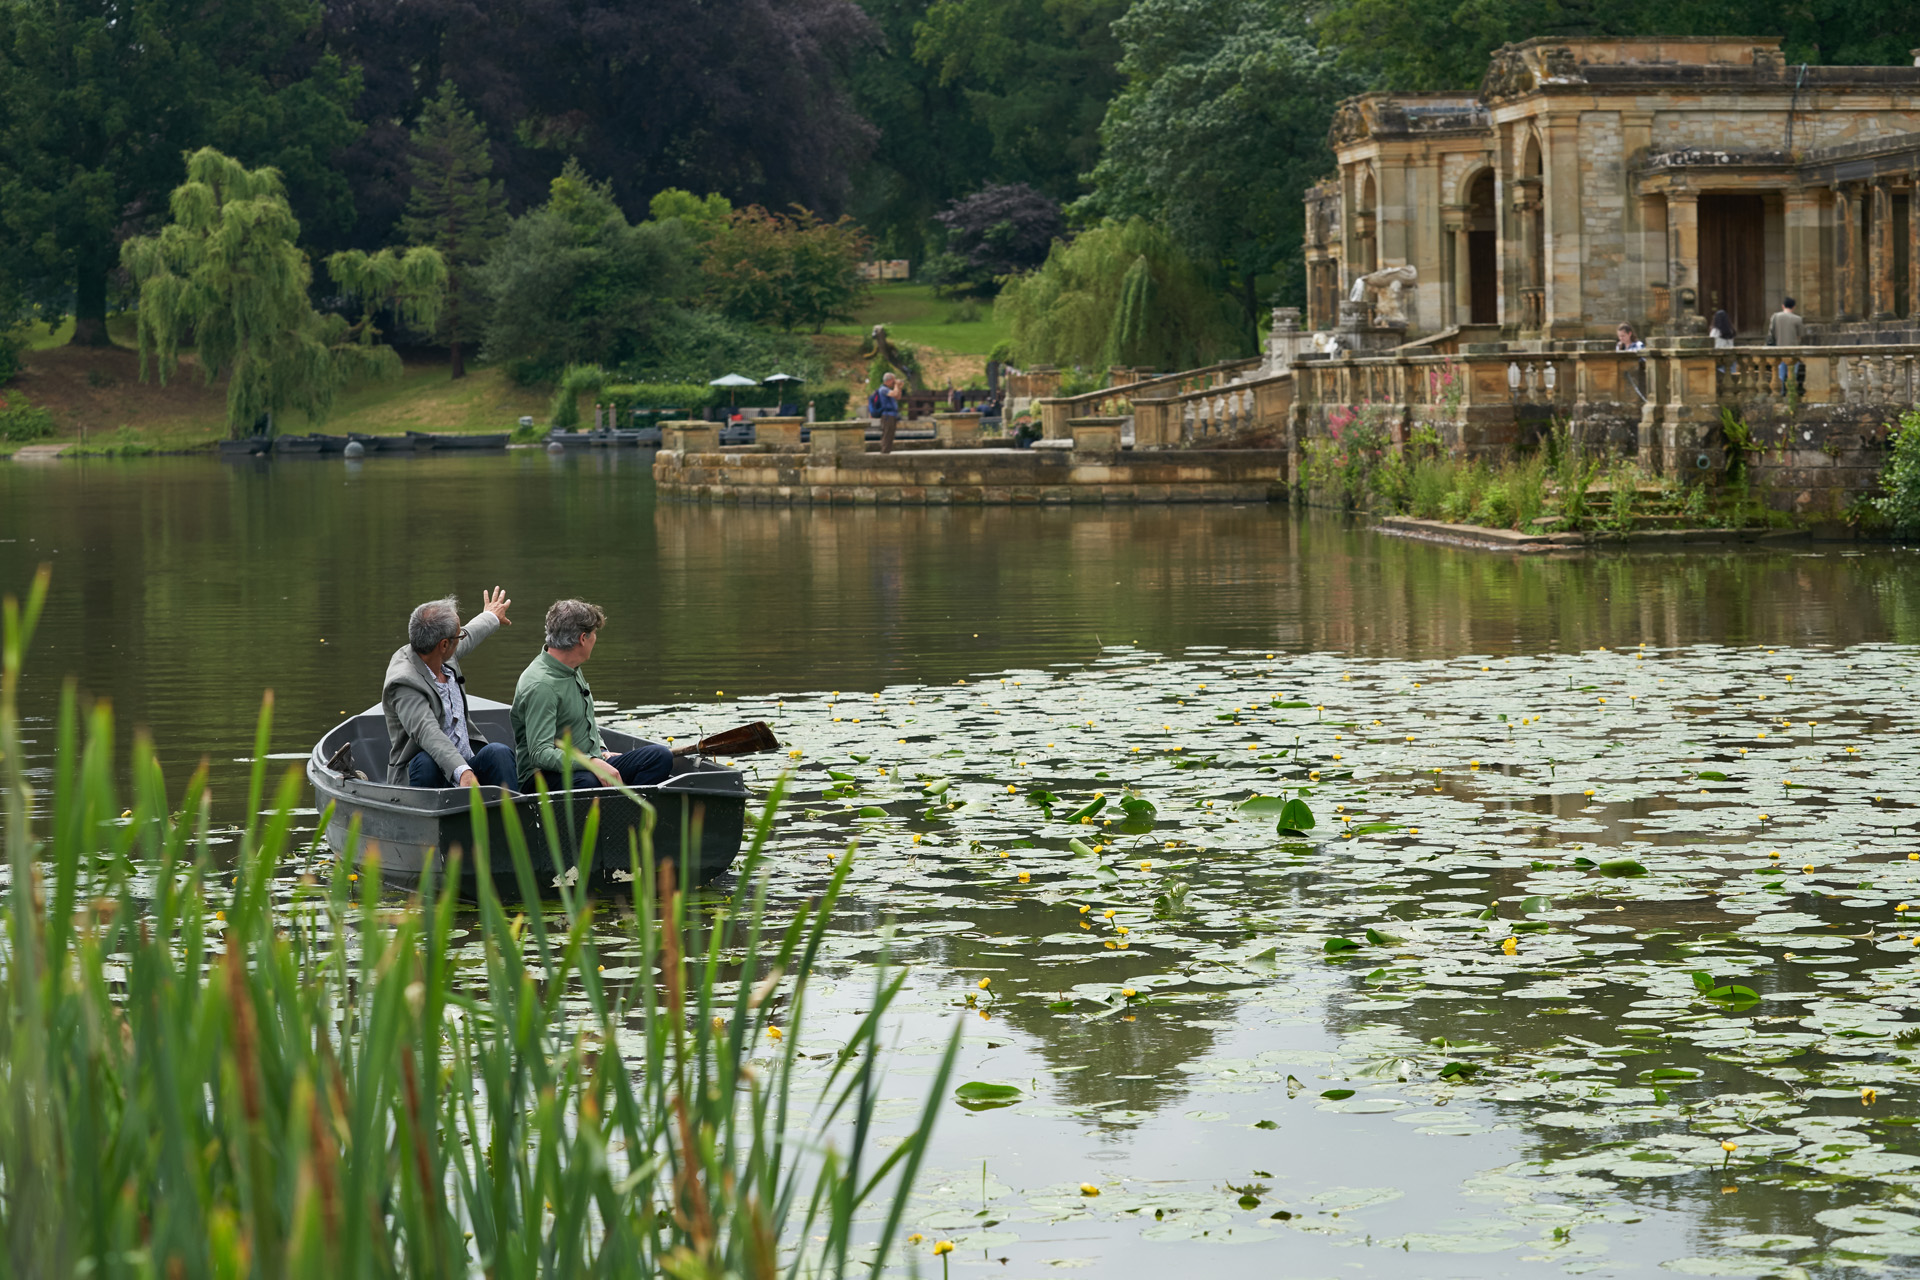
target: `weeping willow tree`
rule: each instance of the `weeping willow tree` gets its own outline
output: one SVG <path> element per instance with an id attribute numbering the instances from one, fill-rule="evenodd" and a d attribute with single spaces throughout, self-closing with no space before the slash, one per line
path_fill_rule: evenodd
<path id="1" fill-rule="evenodd" d="M 1242 352 L 1248 344 L 1230 299 L 1211 286 L 1204 275 L 1161 228 L 1139 217 L 1123 222 L 1108 222 L 1054 248 L 1039 271 L 1010 281 L 996 302 L 997 315 L 1009 323 L 1016 357 L 1023 363 L 1088 366 L 1122 365 L 1170 370 L 1198 366 Z"/>
<path id="2" fill-rule="evenodd" d="M 152 362 L 162 385 L 177 370 L 183 345 L 192 344 L 208 384 L 228 377 L 227 420 L 231 437 L 272 431 L 275 416 L 285 409 L 300 408 L 315 422 L 325 419 L 340 388 L 355 378 L 397 376 L 401 363 L 374 323 L 376 314 L 389 311 L 407 326 L 429 330 L 437 321 L 446 294 L 447 274 L 441 255 L 429 248 L 338 253 L 327 260 L 330 276 L 359 312 L 358 320 L 314 310 L 309 300 L 311 269 L 278 172 L 270 167 L 253 170 L 209 147 L 188 157 L 186 181 L 171 194 L 171 220 L 157 235 L 132 238 L 122 248 L 122 261 L 140 289 L 138 330 L 142 380 Z"/>

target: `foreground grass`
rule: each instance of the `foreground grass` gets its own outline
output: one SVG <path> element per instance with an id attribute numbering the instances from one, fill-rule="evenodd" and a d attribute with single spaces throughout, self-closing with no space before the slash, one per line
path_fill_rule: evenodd
<path id="1" fill-rule="evenodd" d="M 876 284 L 852 322 L 828 326 L 825 332 L 864 338 L 875 324 L 886 324 L 890 336 L 918 346 L 933 348 L 958 355 L 984 357 L 1010 336 L 1009 326 L 995 320 L 991 299 L 970 304 L 936 297 L 932 285 L 896 282 Z"/>
<path id="2" fill-rule="evenodd" d="M 650 841 L 636 847 L 633 922 L 620 950 L 639 977 L 625 986 L 603 980 L 591 903 L 561 887 L 557 923 L 537 906 L 509 920 L 477 850 L 477 913 L 431 882 L 403 905 L 381 901 L 378 874 L 284 877 L 301 780 L 291 772 L 266 802 L 269 715 L 263 712 L 237 862 L 212 865 L 204 765 L 172 812 L 151 750 L 136 746 L 128 807 L 117 793 L 111 715 L 102 705 L 83 720 L 71 685 L 62 701 L 45 823 L 35 823 L 16 710 L 24 656 L 47 590 L 43 569 L 25 605 L 6 600 L 0 717 L 10 889 L 0 950 L 0 1224 L 8 1274 L 23 1276 L 672 1276 L 679 1280 L 841 1275 L 884 1267 L 933 1120 L 932 1106 L 883 1160 L 872 1148 L 879 1023 L 902 978 L 880 968 L 871 1009 L 849 1035 L 815 1106 L 792 1094 L 808 980 L 852 856 L 842 859 L 828 891 L 779 931 L 767 927 L 764 880 L 698 933 L 665 865 L 656 897 Z M 511 846 L 521 893 L 538 894 L 517 826 Z M 750 884 L 774 809 L 770 800 L 741 881 Z M 876 1211 L 881 1225 L 856 1241 L 855 1215 Z M 928 1096 L 944 1094 L 952 1047 Z"/>

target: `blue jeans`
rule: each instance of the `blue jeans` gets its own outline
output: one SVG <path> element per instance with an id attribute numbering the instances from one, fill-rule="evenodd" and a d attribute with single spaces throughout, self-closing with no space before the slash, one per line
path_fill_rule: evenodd
<path id="1" fill-rule="evenodd" d="M 643 742 L 641 746 L 609 760 L 627 786 L 642 786 L 660 783 L 671 774 L 673 757 L 670 748 L 661 743 Z M 604 787 L 602 781 L 588 770 L 575 768 L 572 772 L 572 787 L 577 790 Z M 561 790 L 564 785 L 557 772 L 542 770 L 541 774 L 551 791 Z"/>
<path id="2" fill-rule="evenodd" d="M 513 789 L 518 781 L 513 749 L 503 743 L 489 743 L 479 748 L 469 764 L 481 784 Z M 408 764 L 408 779 L 411 786 L 422 788 L 447 788 L 456 784 L 448 779 L 429 753 L 420 750 Z"/>

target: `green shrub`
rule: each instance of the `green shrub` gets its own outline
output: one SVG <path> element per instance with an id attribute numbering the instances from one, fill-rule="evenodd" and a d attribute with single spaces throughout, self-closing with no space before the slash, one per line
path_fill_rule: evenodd
<path id="1" fill-rule="evenodd" d="M 1449 459 L 1436 458 L 1425 460 L 1416 460 L 1409 465 L 1406 507 L 1408 513 L 1423 519 L 1432 519 L 1441 517 L 1443 503 L 1455 486 L 1461 466 Z"/>
<path id="2" fill-rule="evenodd" d="M 31 406 L 22 396 L 0 396 L 0 439 L 12 443 L 26 443 L 53 435 L 56 429 L 52 415 L 46 408 Z"/>
<path id="3" fill-rule="evenodd" d="M 1891 451 L 1878 479 L 1884 495 L 1873 499 L 1873 507 L 1888 526 L 1899 533 L 1920 530 L 1920 410 L 1909 410 L 1891 427 Z"/>
<path id="4" fill-rule="evenodd" d="M 0 385 L 8 383 L 21 369 L 25 325 L 21 324 L 12 328 L 0 329 Z"/>
<path id="5" fill-rule="evenodd" d="M 552 428 L 562 430 L 575 430 L 580 426 L 579 398 L 586 393 L 601 391 L 606 385 L 609 376 L 597 365 L 568 365 L 559 379 L 549 406 L 549 420 Z"/>
<path id="6" fill-rule="evenodd" d="M 1481 492 L 1478 502 L 1470 509 L 1469 518 L 1473 523 L 1492 528 L 1509 528 L 1515 524 L 1516 512 L 1508 480 L 1503 476 L 1490 481 Z"/>

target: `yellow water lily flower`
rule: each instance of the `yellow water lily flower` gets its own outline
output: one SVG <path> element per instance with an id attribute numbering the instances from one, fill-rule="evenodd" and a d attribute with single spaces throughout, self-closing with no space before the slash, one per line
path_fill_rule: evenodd
<path id="1" fill-rule="evenodd" d="M 1101 1194 L 1100 1188 L 1094 1184 L 1090 1183 L 1082 1183 L 1080 1187 L 1080 1192 L 1083 1196 L 1090 1197 L 1096 1197 Z"/>
<path id="2" fill-rule="evenodd" d="M 910 1234 L 906 1237 L 907 1243 L 911 1245 L 917 1245 L 923 1242 L 924 1236 L 920 1233 L 916 1232 Z"/>
<path id="3" fill-rule="evenodd" d="M 1870 1106 L 1874 1104 L 1877 1099 L 1877 1091 L 1870 1087 L 1863 1087 L 1860 1092 L 1861 1101 L 1863 1105 Z"/>
<path id="4" fill-rule="evenodd" d="M 1517 954 L 1518 948 L 1518 941 L 1516 937 L 1509 936 L 1502 942 L 1502 951 L 1509 956 L 1513 956 Z"/>
<path id="5" fill-rule="evenodd" d="M 936 1243 L 933 1248 L 933 1252 L 935 1256 L 941 1256 L 952 1252 L 954 1248 L 954 1243 L 950 1240 L 943 1240 Z"/>
<path id="6" fill-rule="evenodd" d="M 978 988 L 985 991 L 991 984 L 991 977 L 982 977 L 977 984 Z"/>

